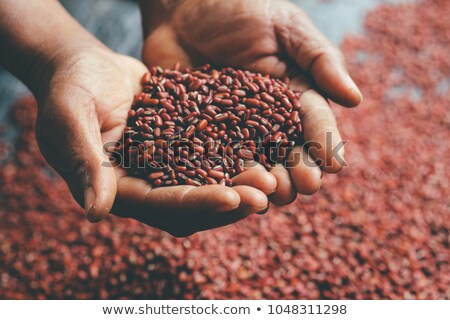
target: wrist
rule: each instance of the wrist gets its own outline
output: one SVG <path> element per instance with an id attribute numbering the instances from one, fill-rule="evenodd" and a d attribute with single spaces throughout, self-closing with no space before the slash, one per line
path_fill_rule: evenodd
<path id="1" fill-rule="evenodd" d="M 52 0 L 31 1 L 27 0 L 1 0 L 0 5 L 0 51 L 0 62 L 31 89 L 37 96 L 42 86 L 49 81 L 54 70 L 60 62 L 58 58 L 85 47 L 103 46 L 96 38 L 90 34 L 69 15 L 58 1 Z"/>

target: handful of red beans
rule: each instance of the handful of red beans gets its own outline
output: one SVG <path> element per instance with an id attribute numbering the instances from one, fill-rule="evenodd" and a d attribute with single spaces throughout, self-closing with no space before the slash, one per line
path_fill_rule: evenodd
<path id="1" fill-rule="evenodd" d="M 149 180 L 154 187 L 184 184 L 198 186 L 208 184 L 232 185 L 231 178 L 242 172 L 246 161 L 255 161 L 269 168 L 274 164 L 285 161 L 294 145 L 301 140 L 302 128 L 299 115 L 300 107 L 299 99 L 300 93 L 289 89 L 288 82 L 248 71 L 225 68 L 218 70 L 212 68 L 208 65 L 198 68 L 181 70 L 177 64 L 173 69 L 152 68 L 142 78 L 143 92 L 136 96 L 129 116 L 123 139 L 117 148 L 121 155 L 122 165 L 133 175 Z"/>

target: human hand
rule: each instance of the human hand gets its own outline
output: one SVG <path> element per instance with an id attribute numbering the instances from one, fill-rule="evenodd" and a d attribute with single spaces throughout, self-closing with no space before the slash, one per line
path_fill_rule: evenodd
<path id="1" fill-rule="evenodd" d="M 104 148 L 107 143 L 121 140 L 123 132 L 134 95 L 141 91 L 140 79 L 147 70 L 143 64 L 129 57 L 119 55 L 106 48 L 94 46 L 80 50 L 61 51 L 50 60 L 51 65 L 37 67 L 39 74 L 45 74 L 49 81 L 43 81 L 37 92 L 39 108 L 36 131 L 38 143 L 46 159 L 66 181 L 74 197 L 86 210 L 88 219 L 94 222 L 103 219 L 110 211 L 121 217 L 130 217 L 178 236 L 186 236 L 198 231 L 225 225 L 246 217 L 251 213 L 262 211 L 267 207 L 267 195 L 276 190 L 276 181 L 269 173 L 255 180 L 255 172 L 247 171 L 234 178 L 234 188 L 216 185 L 198 187 L 186 186 L 178 186 L 153 189 L 146 181 L 128 176 L 120 166 L 112 166 Z"/>
<path id="2" fill-rule="evenodd" d="M 36 128 L 36 136 L 42 152 L 48 161 L 64 178 L 77 202 L 86 208 L 87 218 L 91 221 L 99 221 L 111 212 L 123 217 L 130 217 L 180 236 L 227 224 L 243 218 L 250 213 L 264 211 L 268 204 L 267 195 L 276 189 L 276 181 L 268 172 L 252 184 L 246 180 L 255 180 L 253 172 L 245 172 L 234 178 L 235 187 L 213 186 L 198 187 L 182 186 L 152 189 L 146 181 L 127 176 L 125 170 L 112 166 L 104 147 L 121 140 L 122 135 L 135 94 L 141 91 L 140 81 L 147 68 L 137 60 L 114 53 L 95 38 L 73 19 L 58 1 L 50 0 L 33 1 L 23 0 L 1 0 L 0 8 L 0 63 L 5 66 L 32 90 L 38 102 L 38 116 Z"/>
<path id="3" fill-rule="evenodd" d="M 326 99 L 329 98 L 345 106 L 355 106 L 361 102 L 362 98 L 361 94 L 346 70 L 342 55 L 315 27 L 301 9 L 288 1 L 280 0 L 264 0 L 260 1 L 240 0 L 189 0 L 155 1 L 141 0 L 144 29 L 146 37 L 143 50 L 143 59 L 146 66 L 157 65 L 170 68 L 177 61 L 186 66 L 210 63 L 218 65 L 240 67 L 279 77 L 288 75 L 298 77 L 299 81 L 292 81 L 292 88 L 303 91 L 300 101 L 303 107 L 301 117 L 306 145 L 294 149 L 288 162 L 290 168 L 278 165 L 270 171 L 277 180 L 277 191 L 270 196 L 271 201 L 279 205 L 287 204 L 295 200 L 297 193 L 312 194 L 318 190 L 321 182 L 322 172 L 336 173 L 346 164 L 343 159 L 344 149 L 334 116 Z M 318 88 L 322 94 L 313 89 Z"/>

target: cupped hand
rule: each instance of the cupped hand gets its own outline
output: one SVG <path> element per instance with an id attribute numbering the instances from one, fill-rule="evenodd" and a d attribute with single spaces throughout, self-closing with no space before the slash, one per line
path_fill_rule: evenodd
<path id="1" fill-rule="evenodd" d="M 85 207 L 88 220 L 93 222 L 101 220 L 111 212 L 122 217 L 130 217 L 178 236 L 186 236 L 198 231 L 225 225 L 244 218 L 252 213 L 264 211 L 268 205 L 267 196 L 276 190 L 276 180 L 268 173 L 255 179 L 254 172 L 247 171 L 236 177 L 233 188 L 222 186 L 204 186 L 200 187 L 178 186 L 153 189 L 146 181 L 128 176 L 120 166 L 113 166 L 104 148 L 108 143 L 120 141 L 135 94 L 141 91 L 140 79 L 147 70 L 145 66 L 135 59 L 117 54 L 104 47 L 94 46 L 80 50 L 60 50 L 47 64 L 37 68 L 41 75 L 46 75 L 36 93 L 39 109 L 36 130 L 37 139 L 42 152 L 47 160 L 66 181 L 74 197 L 80 205 Z"/>
<path id="2" fill-rule="evenodd" d="M 241 67 L 277 77 L 292 76 L 298 78 L 290 85 L 295 89 L 303 91 L 300 100 L 302 107 L 301 117 L 304 133 L 305 142 L 302 147 L 295 148 L 284 165 L 278 165 L 270 171 L 277 181 L 277 191 L 269 197 L 273 203 L 280 205 L 291 203 L 299 193 L 308 195 L 317 191 L 321 185 L 322 172 L 336 173 L 345 165 L 343 143 L 327 100 L 329 98 L 342 105 L 349 107 L 358 105 L 362 99 L 361 93 L 347 72 L 341 52 L 320 33 L 302 10 L 290 2 L 282 0 L 191 0 L 155 1 L 141 0 L 141 5 L 144 30 L 146 37 L 143 49 L 143 61 L 147 66 L 158 65 L 169 68 L 179 61 L 183 66 L 199 65 L 210 63 L 221 66 Z"/>

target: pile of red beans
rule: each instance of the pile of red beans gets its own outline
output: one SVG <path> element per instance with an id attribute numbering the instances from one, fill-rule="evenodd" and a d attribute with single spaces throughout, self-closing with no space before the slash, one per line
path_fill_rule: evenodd
<path id="1" fill-rule="evenodd" d="M 207 65 L 199 68 L 181 70 L 177 64 L 173 70 L 152 67 L 142 80 L 143 92 L 137 96 L 129 113 L 128 125 L 125 129 L 123 141 L 119 145 L 116 151 L 121 157 L 123 166 L 133 175 L 147 179 L 156 187 L 182 184 L 195 185 L 214 184 L 231 185 L 231 178 L 244 171 L 244 161 L 254 160 L 269 168 L 273 164 L 284 160 L 296 142 L 300 140 L 302 129 L 299 116 L 300 106 L 299 99 L 300 93 L 290 90 L 287 83 L 261 74 L 227 68 L 216 70 Z"/>
<path id="2" fill-rule="evenodd" d="M 83 211 L 69 197 L 67 187 L 48 167 L 35 142 L 33 123 L 36 115 L 35 102 L 30 99 L 21 100 L 13 109 L 6 133 L 16 126 L 20 133 L 14 143 L 14 153 L 0 165 L 0 298 L 122 298 L 283 299 L 293 298 L 308 299 L 450 299 L 450 209 L 448 197 L 450 174 L 447 163 L 450 156 L 449 80 L 450 70 L 450 2 L 446 0 L 425 0 L 401 5 L 383 5 L 367 15 L 365 35 L 346 38 L 343 48 L 351 72 L 364 93 L 365 101 L 361 107 L 350 110 L 334 107 L 343 136 L 347 140 L 346 157 L 349 166 L 336 175 L 325 175 L 321 191 L 311 197 L 301 196 L 292 206 L 272 209 L 264 216 L 253 216 L 233 225 L 197 234 L 186 239 L 176 239 L 165 233 L 133 221 L 111 217 L 98 224 L 90 224 L 84 219 Z"/>

